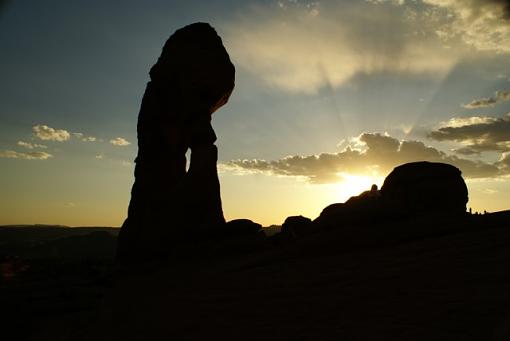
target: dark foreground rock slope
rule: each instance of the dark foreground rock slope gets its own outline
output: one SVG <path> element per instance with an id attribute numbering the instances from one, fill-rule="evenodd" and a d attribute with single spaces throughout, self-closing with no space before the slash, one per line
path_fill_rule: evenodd
<path id="1" fill-rule="evenodd" d="M 209 257 L 170 263 L 162 270 L 152 272 L 147 268 L 137 269 L 118 280 L 116 287 L 100 309 L 78 319 L 70 317 L 44 323 L 47 328 L 34 339 L 59 340 L 61 335 L 71 335 L 73 340 L 202 340 L 206 339 L 247 340 L 508 340 L 510 334 L 510 211 L 498 213 L 440 220 L 413 220 L 375 226 L 365 229 L 337 229 L 311 235 L 285 247 L 249 255 L 213 259 Z"/>

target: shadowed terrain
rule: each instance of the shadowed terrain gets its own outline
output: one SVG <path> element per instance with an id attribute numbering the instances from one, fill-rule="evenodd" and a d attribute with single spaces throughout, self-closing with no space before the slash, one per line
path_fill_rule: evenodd
<path id="1" fill-rule="evenodd" d="M 213 336 L 226 339 L 375 340 L 502 340 L 510 337 L 510 275 L 507 268 L 510 263 L 510 211 L 481 217 L 472 217 L 462 221 L 440 221 L 431 226 L 430 222 L 409 221 L 391 226 L 373 226 L 355 231 L 332 231 L 297 241 L 283 249 L 252 256 L 234 257 L 217 262 L 203 261 L 185 263 L 177 262 L 154 274 L 138 273 L 119 284 L 118 290 L 105 305 L 101 320 L 87 325 L 92 327 L 77 334 L 84 340 L 104 336 L 121 341 L 161 337 L 196 340 Z"/>
<path id="2" fill-rule="evenodd" d="M 110 270 L 94 275 L 89 262 L 75 260 L 73 266 L 64 271 L 29 277 L 19 276 L 16 290 L 4 280 L 2 298 L 18 303 L 1 306 L 16 307 L 25 318 L 18 328 L 33 340 L 130 340 L 170 338 L 181 340 L 195 340 L 213 337 L 226 339 L 379 340 L 506 340 L 510 334 L 510 248 L 510 210 L 496 213 L 435 221 L 411 219 L 389 224 L 344 227 L 285 241 L 274 237 L 265 239 L 256 250 L 242 251 L 234 246 L 242 242 L 243 236 L 209 249 L 199 244 L 183 246 L 177 257 L 162 264 L 146 264 L 136 268 L 120 270 L 113 281 Z M 59 260 L 53 260 L 54 264 L 67 264 Z M 54 297 L 48 292 L 59 292 Z"/>
<path id="3" fill-rule="evenodd" d="M 100 227 L 74 227 L 39 225 L 18 225 L 16 226 L 0 226 L 0 298 L 2 329 L 3 335 L 8 335 L 13 340 L 21 340 L 37 336 L 40 329 L 45 327 L 45 320 L 58 321 L 65 317 L 72 317 L 96 308 L 111 286 L 112 269 L 117 240 L 118 228 Z"/>

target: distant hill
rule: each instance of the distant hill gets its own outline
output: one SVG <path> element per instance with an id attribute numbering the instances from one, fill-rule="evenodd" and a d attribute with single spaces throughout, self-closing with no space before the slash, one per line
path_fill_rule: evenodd
<path id="1" fill-rule="evenodd" d="M 268 236 L 272 236 L 281 231 L 282 227 L 281 225 L 269 225 L 271 226 L 263 227 L 262 231 Z"/>
<path id="2" fill-rule="evenodd" d="M 116 237 L 120 229 L 112 227 L 71 227 L 59 225 L 5 225 L 0 227 L 0 256 L 16 256 L 24 258 L 62 258 L 73 257 L 112 258 L 116 245 Z M 103 248 L 98 246 L 103 245 Z"/>

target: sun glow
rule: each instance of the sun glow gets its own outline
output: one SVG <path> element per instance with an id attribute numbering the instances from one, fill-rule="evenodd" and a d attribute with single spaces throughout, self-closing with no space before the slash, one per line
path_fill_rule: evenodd
<path id="1" fill-rule="evenodd" d="M 344 202 L 350 198 L 370 189 L 373 184 L 381 185 L 384 178 L 376 173 L 360 174 L 338 173 L 338 182 L 334 183 L 321 184 L 299 181 L 294 177 L 286 177 L 268 176 L 260 173 L 237 175 L 230 172 L 225 172 L 220 175 L 223 210 L 227 220 L 242 218 L 247 218 L 266 226 L 274 224 L 281 225 L 288 216 L 302 215 L 314 219 L 318 217 L 324 208 L 332 204 Z"/>
<path id="2" fill-rule="evenodd" d="M 370 190 L 372 185 L 375 184 L 380 188 L 384 180 L 384 177 L 375 175 L 357 175 L 346 173 L 340 173 L 339 175 L 343 180 L 335 184 L 332 184 L 332 188 L 335 192 L 338 198 L 338 202 L 344 202 L 350 198 L 350 197 L 359 195 L 364 191 Z"/>

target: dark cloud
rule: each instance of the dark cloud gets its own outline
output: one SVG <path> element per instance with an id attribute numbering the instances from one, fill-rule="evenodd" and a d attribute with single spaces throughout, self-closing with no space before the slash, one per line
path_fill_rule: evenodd
<path id="1" fill-rule="evenodd" d="M 510 173 L 510 153 L 504 153 L 498 163 L 498 165 L 504 172 L 509 173 Z"/>
<path id="2" fill-rule="evenodd" d="M 496 91 L 495 95 L 493 97 L 489 97 L 477 99 L 463 106 L 465 108 L 469 109 L 473 109 L 485 107 L 492 107 L 499 103 L 507 101 L 510 101 L 510 90 L 507 90 L 503 91 Z"/>
<path id="3" fill-rule="evenodd" d="M 509 150 L 509 147 L 504 143 L 497 144 L 491 143 L 477 142 L 477 143 L 464 147 L 458 148 L 454 150 L 457 154 L 466 155 L 474 155 L 479 154 L 483 152 L 505 152 Z"/>
<path id="4" fill-rule="evenodd" d="M 446 154 L 419 141 L 400 141 L 392 137 L 376 133 L 363 133 L 356 139 L 357 145 L 363 149 L 354 149 L 350 146 L 338 153 L 324 153 L 317 155 L 302 156 L 296 155 L 272 161 L 268 161 L 255 159 L 251 160 L 234 160 L 222 165 L 228 169 L 250 172 L 260 172 L 274 175 L 293 176 L 301 176 L 313 183 L 333 183 L 341 180 L 341 173 L 362 174 L 371 174 L 374 170 L 384 176 L 396 166 L 403 163 L 423 160 L 450 163 L 461 169 L 464 175 L 469 178 L 477 178 L 494 177 L 502 174 L 502 169 L 498 168 L 498 164 L 490 164 L 480 161 L 473 161 Z"/>
<path id="5" fill-rule="evenodd" d="M 466 146 L 457 150 L 458 153 L 466 155 L 476 154 L 486 151 L 494 151 L 503 152 L 510 151 L 510 114 L 501 118 L 485 117 L 475 117 L 464 119 L 452 119 L 447 125 L 429 133 L 429 137 L 438 141 L 453 141 L 466 144 Z"/>
<path id="6" fill-rule="evenodd" d="M 510 21 L 510 0 L 477 0 L 480 2 L 492 3 L 501 7 L 502 13 L 502 18 L 503 18 Z"/>
<path id="7" fill-rule="evenodd" d="M 479 108 L 484 107 L 490 107 L 494 106 L 497 102 L 497 99 L 493 97 L 485 97 L 487 98 L 482 98 L 474 100 L 469 103 L 465 105 L 463 105 L 464 108 L 471 109 Z"/>

